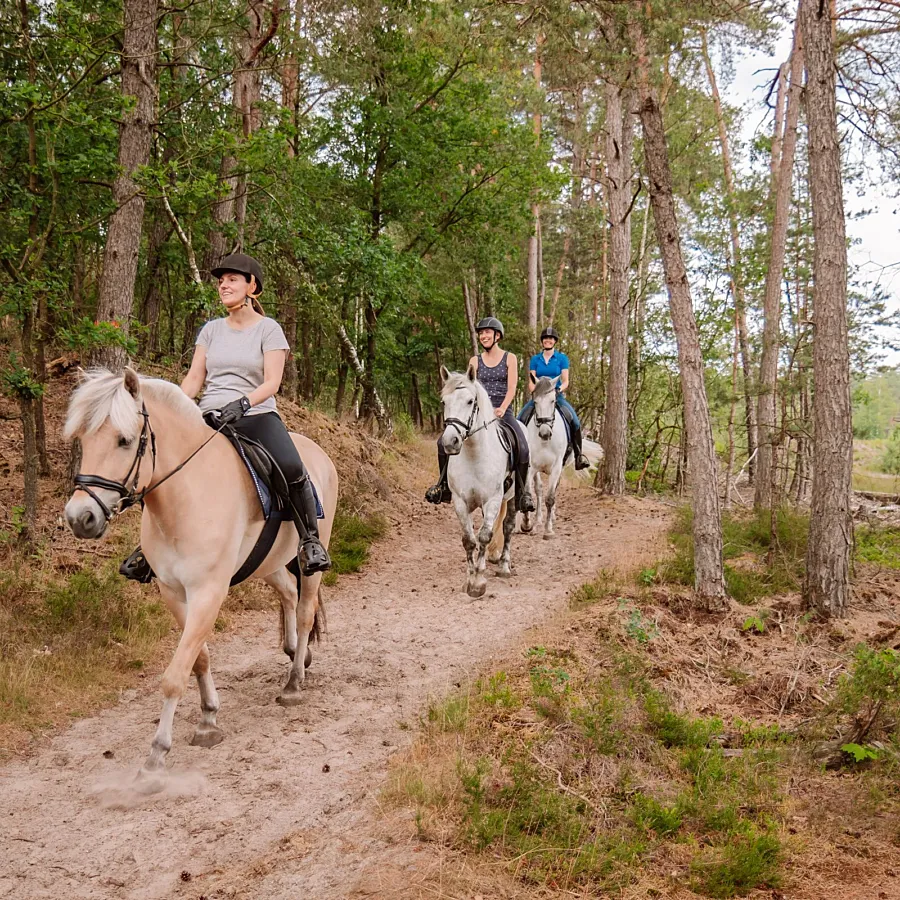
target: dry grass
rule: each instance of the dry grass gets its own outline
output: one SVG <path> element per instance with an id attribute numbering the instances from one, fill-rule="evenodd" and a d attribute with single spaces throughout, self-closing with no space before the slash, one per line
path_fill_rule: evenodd
<path id="1" fill-rule="evenodd" d="M 836 771 L 825 771 L 815 755 L 821 741 L 853 724 L 838 687 L 852 683 L 855 647 L 865 641 L 875 648 L 897 644 L 900 631 L 900 579 L 883 568 L 874 582 L 862 566 L 867 588 L 859 591 L 851 620 L 824 625 L 809 618 L 797 595 L 712 617 L 695 611 L 688 592 L 605 577 L 575 594 L 572 616 L 555 623 L 534 647 L 430 710 L 419 741 L 396 761 L 383 797 L 385 826 L 395 840 L 394 852 L 378 862 L 380 896 L 487 898 L 615 896 L 619 897 L 782 896 L 801 898 L 900 896 L 900 830 L 896 825 L 900 802 L 894 759 L 888 752 L 875 764 L 854 765 L 848 756 Z M 897 726 L 886 720 L 876 738 Z M 763 627 L 746 627 L 751 616 Z"/>

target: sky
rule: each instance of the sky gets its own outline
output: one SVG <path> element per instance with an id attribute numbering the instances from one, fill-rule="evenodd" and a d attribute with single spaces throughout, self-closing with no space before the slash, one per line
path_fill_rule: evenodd
<path id="1" fill-rule="evenodd" d="M 881 284 L 891 296 L 890 307 L 892 311 L 900 310 L 900 215 L 897 210 L 898 202 L 882 187 L 876 171 L 871 179 L 876 185 L 861 186 L 864 195 L 859 196 L 856 186 L 845 187 L 844 203 L 848 213 L 847 224 L 848 235 L 854 242 L 849 254 L 850 264 L 860 266 L 864 278 Z M 734 61 L 734 79 L 722 88 L 722 93 L 731 105 L 743 107 L 744 113 L 743 139 L 748 143 L 760 127 L 764 128 L 767 134 L 771 126 L 771 115 L 765 107 L 766 93 L 778 67 L 790 55 L 791 37 L 787 30 L 777 42 L 773 54 L 752 53 Z M 900 365 L 900 352 L 886 352 L 883 361 L 891 365 Z M 851 216 L 865 208 L 873 211 L 862 219 Z M 867 162 L 870 168 L 879 164 L 874 154 Z M 900 343 L 900 328 L 889 337 Z"/>

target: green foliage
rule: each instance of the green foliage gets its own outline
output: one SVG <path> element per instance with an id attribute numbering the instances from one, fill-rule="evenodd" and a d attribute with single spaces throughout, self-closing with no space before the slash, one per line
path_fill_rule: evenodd
<path id="1" fill-rule="evenodd" d="M 759 634 L 763 634 L 766 629 L 766 620 L 767 616 L 764 611 L 759 614 L 748 616 L 741 625 L 741 630 L 745 632 L 750 631 L 754 631 Z"/>
<path id="2" fill-rule="evenodd" d="M 889 738 L 897 738 L 897 723 L 900 719 L 900 652 L 892 648 L 877 650 L 861 644 L 855 651 L 853 667 L 850 672 L 841 677 L 833 707 L 840 713 L 851 716 L 855 721 L 867 723 L 861 737 L 875 735 L 883 730 Z"/>
<path id="3" fill-rule="evenodd" d="M 324 576 L 323 582 L 328 585 L 336 583 L 337 575 L 357 572 L 368 562 L 370 545 L 387 533 L 388 523 L 381 515 L 374 515 L 364 518 L 354 513 L 347 512 L 343 503 L 338 508 L 333 526 L 329 549 L 333 564 L 333 569 Z"/>
<path id="4" fill-rule="evenodd" d="M 692 864 L 694 879 L 693 887 L 704 895 L 715 898 L 725 898 L 745 895 L 756 888 L 777 888 L 781 881 L 779 870 L 782 854 L 780 842 L 774 833 L 751 828 L 744 834 L 734 836 L 725 847 L 706 854 Z"/>
<path id="5" fill-rule="evenodd" d="M 726 585 L 732 597 L 742 604 L 752 604 L 766 597 L 799 590 L 802 583 L 808 530 L 808 518 L 798 511 L 785 507 L 778 510 L 773 519 L 765 511 L 751 516 L 736 514 L 725 514 L 722 519 Z M 692 522 L 690 509 L 683 508 L 671 529 L 670 539 L 675 551 L 658 569 L 660 579 L 666 582 L 691 585 L 694 580 Z"/>
<path id="6" fill-rule="evenodd" d="M 43 395 L 45 388 L 40 382 L 35 379 L 33 373 L 19 362 L 17 354 L 11 353 L 9 357 L 9 367 L 0 373 L 0 379 L 5 390 L 15 397 L 30 400 L 36 400 Z"/>
<path id="7" fill-rule="evenodd" d="M 129 355 L 137 353 L 138 346 L 137 341 L 134 337 L 127 333 L 122 323 L 116 321 L 92 320 L 88 317 L 84 317 L 73 323 L 71 327 L 60 329 L 57 336 L 66 347 L 83 351 L 89 351 L 97 348 L 118 346 L 124 348 Z"/>
<path id="8" fill-rule="evenodd" d="M 894 528 L 881 528 L 869 526 L 862 526 L 855 529 L 856 551 L 856 557 L 860 560 L 877 564 L 890 569 L 900 569 L 900 529 Z"/>
<path id="9" fill-rule="evenodd" d="M 854 743 L 846 743 L 841 746 L 841 751 L 851 756 L 856 763 L 860 763 L 871 760 L 877 759 L 879 755 L 877 748 L 866 745 L 862 745 Z"/>

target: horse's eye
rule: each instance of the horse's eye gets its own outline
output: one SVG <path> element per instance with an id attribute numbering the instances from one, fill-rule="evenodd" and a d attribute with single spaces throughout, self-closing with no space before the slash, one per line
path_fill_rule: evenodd
<path id="1" fill-rule="evenodd" d="M 118 447 L 123 448 L 129 447 L 133 443 L 133 439 L 124 436 L 120 436 L 118 440 Z"/>
<path id="2" fill-rule="evenodd" d="M 468 401 L 467 405 L 470 406 L 472 406 L 474 401 L 470 398 Z"/>

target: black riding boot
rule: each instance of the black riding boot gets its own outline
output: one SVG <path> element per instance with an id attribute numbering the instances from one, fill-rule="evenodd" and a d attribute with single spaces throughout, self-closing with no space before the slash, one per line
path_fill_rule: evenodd
<path id="1" fill-rule="evenodd" d="M 299 560 L 302 575 L 308 576 L 331 569 L 332 563 L 329 554 L 319 539 L 317 510 L 313 488 L 307 474 L 289 485 L 290 499 L 294 519 L 301 541 Z"/>
<path id="2" fill-rule="evenodd" d="M 583 453 L 582 446 L 582 435 L 581 428 L 576 426 L 570 422 L 570 430 L 571 442 L 574 458 L 575 469 L 579 470 L 590 468 L 590 462 Z"/>
<path id="3" fill-rule="evenodd" d="M 439 441 L 438 445 L 439 481 L 426 491 L 425 498 L 427 502 L 437 505 L 452 502 L 452 494 L 449 488 L 447 477 L 447 456 L 440 442 Z"/>
<path id="4" fill-rule="evenodd" d="M 528 483 L 529 462 L 527 461 L 517 463 L 515 473 L 515 494 L 516 508 L 518 512 L 527 513 L 535 512 L 536 507 Z"/>

